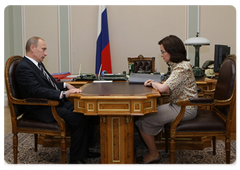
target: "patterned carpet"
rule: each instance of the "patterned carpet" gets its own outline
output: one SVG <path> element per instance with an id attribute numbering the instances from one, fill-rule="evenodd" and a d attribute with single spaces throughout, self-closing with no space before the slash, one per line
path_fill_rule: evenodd
<path id="1" fill-rule="evenodd" d="M 42 145 L 38 145 L 38 150 L 36 153 L 34 150 L 34 138 L 32 134 L 25 134 L 21 133 L 19 136 L 19 145 L 18 164 L 60 164 L 61 162 L 60 152 L 60 148 L 52 148 L 42 147 Z M 177 150 L 175 154 L 175 163 L 178 164 L 225 164 L 225 142 L 218 139 L 217 144 L 216 156 L 212 154 L 212 148 L 210 147 L 203 150 L 198 151 L 194 150 Z M 6 163 L 11 164 L 13 163 L 12 134 L 9 133 L 4 136 L 4 156 Z M 136 156 L 140 156 L 147 152 L 147 147 L 141 142 L 136 143 L 135 141 Z M 234 163 L 236 160 L 236 141 L 231 141 L 231 163 Z M 159 164 L 169 164 L 169 153 L 165 153 L 164 150 L 160 150 L 160 155 L 161 153 L 162 158 Z M 100 158 L 96 158 L 94 159 L 86 159 L 85 161 L 89 164 L 100 164 Z M 100 152 L 100 145 L 98 144 L 92 151 L 96 152 Z M 69 159 L 69 149 L 67 149 L 67 162 Z"/>

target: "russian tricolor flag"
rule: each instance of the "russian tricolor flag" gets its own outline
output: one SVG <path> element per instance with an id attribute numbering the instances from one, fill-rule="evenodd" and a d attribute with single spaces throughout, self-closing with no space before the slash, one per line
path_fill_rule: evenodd
<path id="1" fill-rule="evenodd" d="M 95 71 L 97 75 L 99 72 L 100 66 L 102 71 L 106 69 L 107 73 L 112 73 L 111 58 L 110 51 L 109 38 L 108 29 L 107 10 L 106 6 L 99 6 L 98 25 L 98 31 L 96 55 L 96 66 Z M 101 66 L 102 64 L 102 68 Z"/>

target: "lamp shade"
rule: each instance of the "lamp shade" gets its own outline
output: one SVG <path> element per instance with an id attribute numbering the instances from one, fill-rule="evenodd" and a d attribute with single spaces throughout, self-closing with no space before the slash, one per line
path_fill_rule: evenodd
<path id="1" fill-rule="evenodd" d="M 186 45 L 210 45 L 210 40 L 207 39 L 202 37 L 193 37 L 188 39 L 183 43 Z"/>

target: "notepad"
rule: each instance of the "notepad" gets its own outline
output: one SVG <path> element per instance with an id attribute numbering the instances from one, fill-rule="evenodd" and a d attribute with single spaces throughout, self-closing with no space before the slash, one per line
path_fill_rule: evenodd
<path id="1" fill-rule="evenodd" d="M 110 80 L 94 80 L 93 83 L 112 83 L 114 81 Z"/>

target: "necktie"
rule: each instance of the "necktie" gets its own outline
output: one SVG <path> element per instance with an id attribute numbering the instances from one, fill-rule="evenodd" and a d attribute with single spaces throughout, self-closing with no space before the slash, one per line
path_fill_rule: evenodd
<path id="1" fill-rule="evenodd" d="M 42 63 L 38 63 L 39 68 L 40 70 L 47 79 L 52 86 L 57 90 L 60 91 L 56 84 L 54 83 L 44 69 Z"/>

